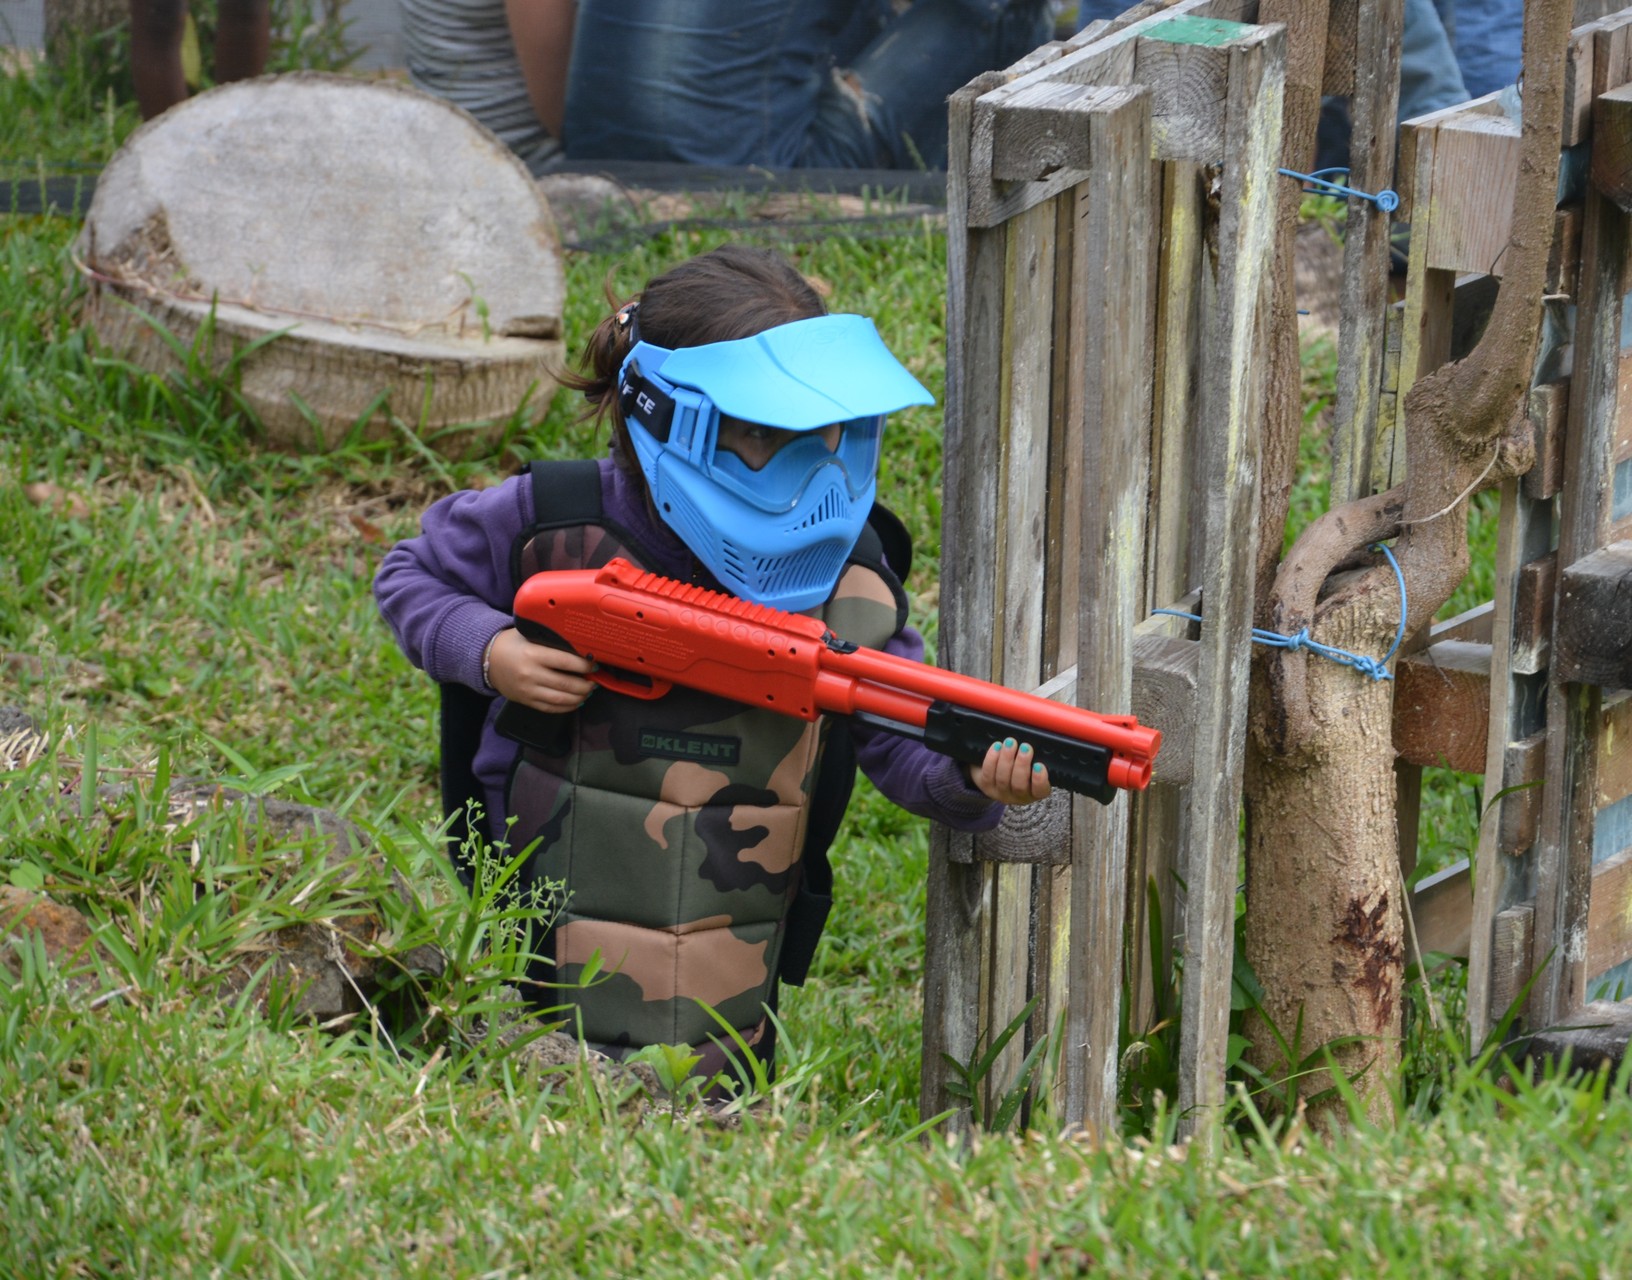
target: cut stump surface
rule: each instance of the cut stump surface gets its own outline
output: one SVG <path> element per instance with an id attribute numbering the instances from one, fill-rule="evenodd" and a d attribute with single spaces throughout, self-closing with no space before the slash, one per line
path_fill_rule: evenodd
<path id="1" fill-rule="evenodd" d="M 376 440 L 408 426 L 445 453 L 467 452 L 499 437 L 509 416 L 524 402 L 541 411 L 553 393 L 561 356 L 565 278 L 556 227 L 547 202 L 516 157 L 462 111 L 406 85 L 298 72 L 225 85 L 182 103 L 132 134 L 101 175 L 77 250 L 93 284 L 86 317 L 105 344 L 155 372 L 178 367 L 173 338 L 221 373 L 237 354 L 237 386 L 275 447 L 319 449 L 354 435 Z"/>

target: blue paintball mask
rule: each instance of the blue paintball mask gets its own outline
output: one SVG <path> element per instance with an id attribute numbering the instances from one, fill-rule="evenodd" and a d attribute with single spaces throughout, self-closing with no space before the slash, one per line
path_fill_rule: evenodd
<path id="1" fill-rule="evenodd" d="M 885 347 L 870 318 L 834 314 L 784 324 L 743 339 L 671 350 L 638 340 L 620 368 L 620 407 L 659 515 L 725 588 L 743 599 L 791 611 L 811 609 L 830 597 L 874 502 L 884 416 L 905 406 L 933 404 L 933 398 Z M 722 418 L 793 435 L 756 468 L 720 442 Z"/>

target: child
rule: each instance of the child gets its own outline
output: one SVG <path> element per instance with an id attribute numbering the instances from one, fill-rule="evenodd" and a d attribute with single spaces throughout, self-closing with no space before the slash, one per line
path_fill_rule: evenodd
<path id="1" fill-rule="evenodd" d="M 869 525 L 884 414 L 931 399 L 859 316 L 826 315 L 820 298 L 786 261 L 772 252 L 729 245 L 672 268 L 600 324 L 589 340 L 583 375 L 566 378 L 612 426 L 612 454 L 598 463 L 549 463 L 488 490 L 454 493 L 425 512 L 421 535 L 390 550 L 374 582 L 379 606 L 409 658 L 435 678 L 493 696 L 474 763 L 494 839 L 535 850 L 524 867 L 525 883 L 564 880 L 568 896 L 546 948 L 556 967 L 543 976 L 569 984 L 598 951 L 602 973 L 584 990 L 544 992 L 544 1006 L 571 997 L 583 1039 L 615 1057 L 653 1043 L 694 1045 L 706 1074 L 726 1066 L 725 1037 L 705 1001 L 768 1063 L 778 981 L 801 983 L 830 901 L 825 852 L 848 800 L 857 763 L 885 796 L 910 811 L 968 831 L 995 826 L 1003 804 L 1027 804 L 1050 793 L 1046 771 L 1014 740 L 995 745 L 978 768 L 960 764 L 904 737 L 842 721 L 809 723 L 677 687 L 659 700 L 628 698 L 591 682 L 592 664 L 569 651 L 528 642 L 511 624 L 517 585 L 537 570 L 599 567 L 617 554 L 661 575 L 822 618 L 839 637 L 921 661 L 924 641 L 906 622 L 906 598 Z"/>

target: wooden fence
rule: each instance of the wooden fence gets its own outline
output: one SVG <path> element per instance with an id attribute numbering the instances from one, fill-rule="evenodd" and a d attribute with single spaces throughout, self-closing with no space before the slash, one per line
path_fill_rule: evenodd
<path id="1" fill-rule="evenodd" d="M 922 1095 L 926 1115 L 954 1105 L 947 1059 L 967 1063 L 1022 1017 L 1027 1021 L 981 1085 L 992 1103 L 1015 1087 L 1027 1050 L 1046 1035 L 1059 1052 L 1053 1115 L 1100 1132 L 1115 1129 L 1123 1019 L 1141 1031 L 1152 1004 L 1147 885 L 1159 886 L 1166 941 L 1183 959 L 1179 1104 L 1189 1131 L 1223 1100 L 1258 501 L 1258 429 L 1264 386 L 1287 50 L 1282 26 L 1259 24 L 1256 0 L 1185 0 L 1151 13 L 1149 4 L 964 87 L 950 102 L 946 438 L 940 660 L 956 669 L 1099 709 L 1131 708 L 1166 734 L 1152 788 L 1106 807 L 1063 795 L 1011 814 L 987 836 L 936 830 L 931 849 Z M 1541 455 L 1534 473 L 1504 489 L 1496 600 L 1423 636 L 1399 666 L 1396 712 L 1403 859 L 1413 860 L 1421 765 L 1446 764 L 1500 778 L 1507 789 L 1480 830 L 1476 903 L 1466 865 L 1419 885 L 1413 916 L 1421 948 L 1469 955 L 1471 1020 L 1481 1029 L 1550 953 L 1531 1011 L 1546 1020 L 1580 1009 L 1592 977 L 1632 959 L 1632 701 L 1609 689 L 1632 684 L 1626 640 L 1632 629 L 1632 402 L 1618 412 L 1631 240 L 1624 209 L 1587 183 L 1593 128 L 1632 105 L 1632 11 L 1577 30 L 1549 326 L 1531 403 Z M 1342 373 L 1334 429 L 1334 502 L 1398 482 L 1394 408 L 1413 379 L 1469 347 L 1498 274 L 1518 138 L 1498 95 L 1420 120 L 1402 136 L 1402 220 L 1413 225 L 1405 302 L 1386 305 L 1387 219 L 1350 213 L 1345 263 Z M 1356 31 L 1398 32 L 1400 0 L 1332 0 L 1324 91 L 1352 95 L 1358 140 L 1353 181 L 1374 191 L 1390 183 L 1398 42 L 1355 37 Z M 1202 599 L 1200 626 L 1155 610 L 1194 611 Z"/>
<path id="2" fill-rule="evenodd" d="M 1632 681 L 1632 312 L 1629 215 L 1612 191 L 1632 205 L 1632 171 L 1620 140 L 1632 122 L 1632 9 L 1577 28 L 1572 37 L 1556 223 L 1543 335 L 1528 406 L 1538 455 L 1531 473 L 1502 487 L 1493 601 L 1434 627 L 1422 648 L 1400 664 L 1394 726 L 1405 797 L 1415 796 L 1419 767 L 1441 765 L 1485 776 L 1486 807 L 1472 864 L 1459 864 L 1418 888 L 1416 917 L 1421 948 L 1469 958 L 1469 1022 L 1480 1039 L 1536 976 L 1527 1006 L 1532 1027 L 1579 1019 L 1588 1001 L 1632 977 Z M 1412 379 L 1463 351 L 1486 315 L 1500 271 L 1519 153 L 1511 93 L 1486 97 L 1415 121 L 1402 138 L 1402 210 L 1413 227 L 1409 285 L 1399 320 L 1397 379 L 1384 396 L 1402 395 Z M 1402 822 L 1402 856 L 1414 855 L 1415 825 Z M 1392 450 L 1379 450 L 1379 471 L 1392 465 Z"/>

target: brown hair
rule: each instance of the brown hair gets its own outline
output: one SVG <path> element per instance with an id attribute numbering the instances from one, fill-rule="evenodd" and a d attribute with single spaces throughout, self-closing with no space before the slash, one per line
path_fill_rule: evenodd
<path id="1" fill-rule="evenodd" d="M 590 404 L 586 417 L 612 422 L 614 460 L 625 470 L 638 473 L 638 464 L 618 402 L 618 373 L 636 338 L 670 349 L 740 339 L 786 323 L 826 314 L 821 297 L 783 256 L 771 250 L 732 244 L 701 254 L 652 279 L 640 293 L 620 304 L 609 283 L 606 294 L 614 309 L 591 333 L 578 366 L 583 372 L 568 372 L 559 380 L 567 389 L 579 391 Z"/>

